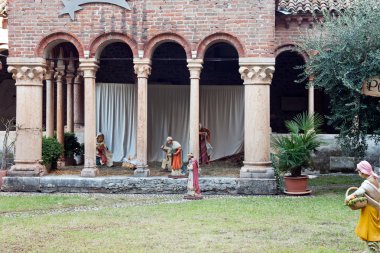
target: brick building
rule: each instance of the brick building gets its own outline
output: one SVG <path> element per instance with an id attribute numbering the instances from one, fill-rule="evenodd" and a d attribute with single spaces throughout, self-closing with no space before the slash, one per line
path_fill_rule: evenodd
<path id="1" fill-rule="evenodd" d="M 96 83 L 102 82 L 115 83 L 133 83 L 136 88 L 136 158 L 146 165 L 148 158 L 148 86 L 152 83 L 188 85 L 189 89 L 189 122 L 187 130 L 189 136 L 188 151 L 199 153 L 198 127 L 200 122 L 200 86 L 205 85 L 235 85 L 242 88 L 244 95 L 244 112 L 240 131 L 244 133 L 244 165 L 241 170 L 241 177 L 254 180 L 258 178 L 272 182 L 273 176 L 269 155 L 271 132 L 284 132 L 283 121 L 302 111 L 325 113 L 326 108 L 323 94 L 305 88 L 306 83 L 296 86 L 294 81 L 299 73 L 293 66 L 302 65 L 307 59 L 307 53 L 294 51 L 299 33 L 312 27 L 313 19 L 311 13 L 326 9 L 331 11 L 346 8 L 346 1 L 285 0 L 277 1 L 251 0 L 149 0 L 105 1 L 33 0 L 14 0 L 8 2 L 9 46 L 8 68 L 16 81 L 17 99 L 17 122 L 20 127 L 18 132 L 15 164 L 10 171 L 9 175 L 42 175 L 45 168 L 40 164 L 42 131 L 46 125 L 46 136 L 53 136 L 55 130 L 59 141 L 63 142 L 64 124 L 68 131 L 74 131 L 75 126 L 84 125 L 85 163 L 82 175 L 96 176 L 95 156 L 96 116 Z M 147 170 L 143 167 L 136 172 L 144 174 Z"/>

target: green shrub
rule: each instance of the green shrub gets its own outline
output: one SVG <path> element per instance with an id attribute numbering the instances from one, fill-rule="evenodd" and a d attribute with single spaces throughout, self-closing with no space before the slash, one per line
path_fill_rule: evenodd
<path id="1" fill-rule="evenodd" d="M 81 147 L 79 142 L 78 141 L 76 135 L 75 137 L 75 133 L 70 132 L 66 132 L 64 135 L 64 153 L 65 157 L 72 157 L 74 154 L 79 155 L 81 154 Z"/>
<path id="2" fill-rule="evenodd" d="M 43 164 L 45 165 L 52 164 L 56 162 L 63 152 L 63 148 L 61 144 L 55 138 L 51 137 L 43 137 L 42 142 L 42 156 Z"/>
<path id="3" fill-rule="evenodd" d="M 310 53 L 310 57 L 305 67 L 305 79 L 312 75 L 314 88 L 321 88 L 329 96 L 331 113 L 328 118 L 328 123 L 339 131 L 338 141 L 344 156 L 365 157 L 368 146 L 366 138 L 367 134 L 376 141 L 380 141 L 380 122 L 378 116 L 380 112 L 379 98 L 362 95 L 362 86 L 365 80 L 380 75 L 380 13 L 378 0 L 368 0 L 364 1 L 351 1 L 350 7 L 333 15 L 325 11 L 322 21 L 313 23 L 315 27 L 301 37 L 301 51 Z"/>

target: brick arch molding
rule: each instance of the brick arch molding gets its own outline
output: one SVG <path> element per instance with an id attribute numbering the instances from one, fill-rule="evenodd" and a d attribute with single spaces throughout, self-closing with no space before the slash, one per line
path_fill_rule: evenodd
<path id="1" fill-rule="evenodd" d="M 93 39 L 90 44 L 90 57 L 94 57 L 98 59 L 99 59 L 102 51 L 105 47 L 113 43 L 118 42 L 122 42 L 128 45 L 130 48 L 133 54 L 134 58 L 138 57 L 138 46 L 136 41 L 125 34 L 113 32 L 109 33 L 103 34 Z"/>
<path id="2" fill-rule="evenodd" d="M 191 47 L 187 40 L 183 37 L 182 36 L 175 33 L 163 33 L 155 36 L 151 38 L 145 46 L 144 49 L 144 57 L 147 58 L 151 58 L 155 49 L 160 45 L 163 43 L 168 42 L 175 42 L 182 46 L 186 53 L 187 58 L 189 59 L 193 58 L 191 56 Z"/>
<path id="3" fill-rule="evenodd" d="M 245 49 L 239 39 L 232 35 L 227 33 L 217 33 L 209 35 L 205 38 L 198 44 L 197 49 L 197 58 L 204 58 L 204 56 L 208 48 L 214 44 L 221 42 L 224 42 L 233 46 L 237 51 L 240 58 L 246 57 L 245 56 Z"/>
<path id="4" fill-rule="evenodd" d="M 284 44 L 286 45 L 282 45 L 276 48 L 275 53 L 275 57 L 276 57 L 282 53 L 288 51 L 294 51 L 301 55 L 303 58 L 305 62 L 307 62 L 309 58 L 309 55 L 305 52 L 300 50 L 297 45 L 293 44 Z"/>
<path id="5" fill-rule="evenodd" d="M 47 58 L 50 50 L 60 43 L 65 42 L 69 42 L 73 44 L 77 50 L 78 52 L 79 57 L 84 57 L 84 48 L 82 44 L 78 38 L 74 35 L 70 33 L 66 32 L 55 32 L 41 39 L 37 46 L 35 50 L 35 55 L 39 57 Z"/>

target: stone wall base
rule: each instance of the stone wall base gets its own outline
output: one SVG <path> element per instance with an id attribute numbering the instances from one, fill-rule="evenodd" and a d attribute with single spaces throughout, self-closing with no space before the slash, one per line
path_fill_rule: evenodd
<path id="1" fill-rule="evenodd" d="M 14 165 L 8 170 L 7 174 L 8 176 L 17 177 L 29 177 L 42 176 L 47 174 L 47 171 L 45 166 L 38 163 L 33 164 L 25 163 L 16 163 L 16 165 Z"/>
<path id="2" fill-rule="evenodd" d="M 43 177 L 5 177 L 1 190 L 9 192 L 37 192 L 52 193 L 56 192 L 69 193 L 109 193 L 144 194 L 185 194 L 187 190 L 187 179 L 174 179 L 162 177 L 124 177 L 120 176 L 110 177 L 85 178 L 77 176 L 47 176 Z M 200 178 L 200 185 L 202 194 L 221 194 L 234 195 L 238 194 L 251 195 L 255 194 L 266 195 L 277 194 L 275 180 L 267 179 L 245 179 L 233 178 L 211 177 Z"/>

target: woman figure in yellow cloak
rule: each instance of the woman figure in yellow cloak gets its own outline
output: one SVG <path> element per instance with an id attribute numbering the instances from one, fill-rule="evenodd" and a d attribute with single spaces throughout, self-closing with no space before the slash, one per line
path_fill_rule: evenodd
<path id="1" fill-rule="evenodd" d="M 357 170 L 360 177 L 364 178 L 365 180 L 359 188 L 358 190 L 357 190 L 346 198 L 346 203 L 350 200 L 358 196 L 366 194 L 368 202 L 367 206 L 361 209 L 359 220 L 355 230 L 356 235 L 361 239 L 367 243 L 368 248 L 368 252 L 373 253 L 380 253 L 380 195 L 379 188 L 378 175 L 374 173 L 371 165 L 366 161 L 361 161 L 357 166 Z"/>

